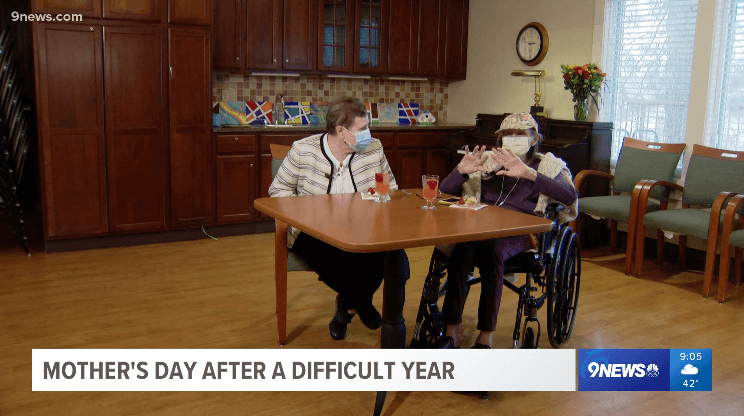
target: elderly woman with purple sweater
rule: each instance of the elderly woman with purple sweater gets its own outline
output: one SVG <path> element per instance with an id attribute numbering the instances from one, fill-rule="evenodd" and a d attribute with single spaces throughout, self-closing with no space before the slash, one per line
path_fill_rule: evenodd
<path id="1" fill-rule="evenodd" d="M 578 211 L 577 192 L 573 184 L 571 174 L 564 161 L 552 155 L 536 153 L 542 137 L 538 130 L 538 126 L 532 116 L 526 113 L 511 115 L 505 118 L 496 134 L 502 146 L 486 153 L 485 146 L 468 151 L 458 165 L 440 184 L 440 191 L 455 195 L 462 195 L 464 185 L 480 182 L 481 202 L 507 209 L 541 216 L 549 201 L 557 201 L 569 207 L 560 214 L 562 222 L 575 218 Z M 491 349 L 502 293 L 505 261 L 514 256 L 531 248 L 529 235 L 455 244 L 451 252 L 448 265 L 448 285 L 443 307 L 444 320 L 447 325 L 445 336 L 434 346 L 440 348 L 459 348 L 459 336 L 463 310 L 467 293 L 466 280 L 475 265 L 479 268 L 482 281 L 477 328 L 480 332 L 472 348 Z"/>

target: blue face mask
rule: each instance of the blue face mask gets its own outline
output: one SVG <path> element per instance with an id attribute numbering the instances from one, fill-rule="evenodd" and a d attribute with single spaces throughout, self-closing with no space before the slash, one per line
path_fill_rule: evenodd
<path id="1" fill-rule="evenodd" d="M 345 140 L 346 144 L 350 146 L 351 149 L 358 153 L 364 151 L 368 147 L 371 142 L 372 137 L 369 128 L 355 132 L 354 134 L 356 139 L 356 143 L 352 144 Z"/>

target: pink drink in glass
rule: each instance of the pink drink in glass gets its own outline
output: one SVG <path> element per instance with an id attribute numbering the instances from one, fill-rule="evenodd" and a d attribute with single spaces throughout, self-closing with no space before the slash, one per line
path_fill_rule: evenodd
<path id="1" fill-rule="evenodd" d="M 389 192 L 390 174 L 386 172 L 375 173 L 376 188 L 376 192 L 380 195 L 379 202 L 385 202 L 389 201 L 388 192 Z"/>
<path id="2" fill-rule="evenodd" d="M 438 193 L 439 175 L 422 175 L 423 196 L 427 203 L 427 205 L 422 207 L 422 209 L 437 209 L 432 205 L 433 200 L 437 197 Z"/>

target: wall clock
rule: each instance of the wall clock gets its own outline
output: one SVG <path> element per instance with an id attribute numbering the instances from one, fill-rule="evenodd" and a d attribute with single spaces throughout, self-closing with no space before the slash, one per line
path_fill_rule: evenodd
<path id="1" fill-rule="evenodd" d="M 549 45 L 549 38 L 546 28 L 541 24 L 537 22 L 531 22 L 524 26 L 520 31 L 516 40 L 516 51 L 518 56 L 523 63 L 529 66 L 534 66 L 541 63 L 547 53 Z"/>

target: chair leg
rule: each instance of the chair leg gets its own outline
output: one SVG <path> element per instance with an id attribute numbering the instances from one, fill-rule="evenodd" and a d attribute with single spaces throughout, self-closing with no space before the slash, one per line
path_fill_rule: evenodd
<path id="1" fill-rule="evenodd" d="M 634 209 L 630 217 L 628 225 L 628 235 L 626 245 L 625 275 L 630 275 L 632 267 L 635 244 L 637 229 L 635 214 Z"/>
<path id="2" fill-rule="evenodd" d="M 744 251 L 742 248 L 736 248 L 735 253 L 735 285 L 737 286 L 741 284 L 742 274 L 742 255 Z"/>
<path id="3" fill-rule="evenodd" d="M 685 269 L 686 261 L 686 251 L 687 235 L 679 235 L 678 244 L 679 242 L 678 251 L 679 267 L 683 270 Z"/>
<path id="4" fill-rule="evenodd" d="M 611 220 L 610 223 L 611 239 L 610 244 L 612 252 L 618 251 L 617 250 L 617 229 L 618 221 L 616 220 Z"/>
<path id="5" fill-rule="evenodd" d="M 635 271 L 636 277 L 640 277 L 641 272 L 642 268 L 645 239 L 645 225 L 642 223 L 643 219 L 639 218 L 638 221 L 638 226 L 636 232 L 636 240 Z"/>
<path id="6" fill-rule="evenodd" d="M 703 297 L 709 297 L 710 288 L 715 270 L 715 265 L 717 246 L 715 239 L 710 239 L 709 237 L 706 252 L 706 261 L 704 275 Z M 729 272 L 729 258 L 730 246 L 727 241 L 722 240 L 721 247 L 719 277 L 719 301 L 722 302 L 721 298 L 725 290 L 725 281 L 727 281 Z"/>
<path id="7" fill-rule="evenodd" d="M 664 234 L 662 230 L 657 230 L 657 256 L 656 263 L 661 266 L 663 263 L 664 249 L 665 245 Z"/>

